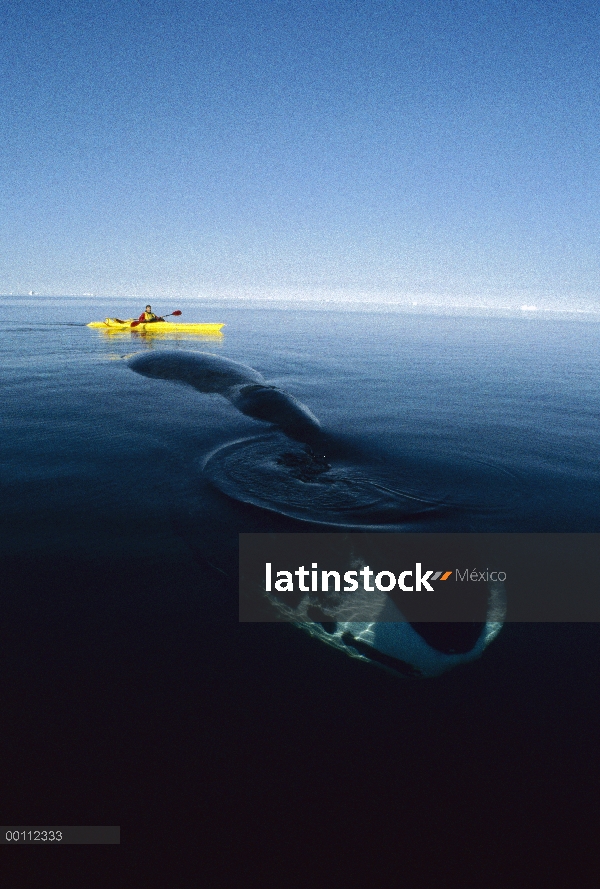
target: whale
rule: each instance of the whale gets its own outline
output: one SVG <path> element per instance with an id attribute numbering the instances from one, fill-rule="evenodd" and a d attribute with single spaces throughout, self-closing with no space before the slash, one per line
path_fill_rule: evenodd
<path id="1" fill-rule="evenodd" d="M 307 406 L 284 389 L 269 383 L 258 370 L 233 360 L 205 352 L 163 350 L 135 355 L 126 359 L 130 369 L 143 376 L 187 386 L 201 393 L 218 393 L 243 415 L 268 425 L 276 434 L 246 437 L 221 446 L 204 460 L 203 472 L 214 485 L 231 498 L 316 524 L 363 530 L 395 530 L 394 524 L 381 524 L 399 516 L 412 521 L 434 514 L 438 505 L 407 491 L 396 490 L 376 479 L 366 477 L 350 463 L 357 453 L 351 449 L 336 450 L 336 441 Z M 506 610 L 506 597 L 503 583 L 488 584 L 486 618 L 477 624 L 411 624 L 390 600 L 384 601 L 377 621 L 348 620 L 347 605 L 316 613 L 305 601 L 292 609 L 282 601 L 269 600 L 280 616 L 318 640 L 351 656 L 403 677 L 432 677 L 479 657 L 502 628 Z M 331 464 L 345 452 L 346 462 L 341 468 Z"/>
<path id="2" fill-rule="evenodd" d="M 321 436 L 321 424 L 314 414 L 303 404 L 288 392 L 268 383 L 258 371 L 238 362 L 208 353 L 172 351 L 165 351 L 136 355 L 128 360 L 129 367 L 135 372 L 147 377 L 168 380 L 190 386 L 200 392 L 220 394 L 244 415 L 272 424 L 290 438 L 307 443 L 316 442 Z"/>

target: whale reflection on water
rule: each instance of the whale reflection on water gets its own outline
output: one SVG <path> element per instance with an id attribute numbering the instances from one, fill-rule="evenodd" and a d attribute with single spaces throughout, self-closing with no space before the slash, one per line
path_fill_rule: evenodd
<path id="1" fill-rule="evenodd" d="M 386 478 L 365 470 L 350 449 L 344 449 L 336 438 L 323 431 L 320 423 L 311 410 L 285 390 L 269 384 L 257 370 L 240 363 L 208 353 L 163 350 L 129 357 L 128 366 L 140 375 L 187 385 L 202 393 L 218 393 L 245 416 L 270 424 L 272 432 L 231 442 L 211 453 L 202 465 L 205 476 L 222 492 L 234 499 L 303 521 L 348 530 L 406 530 L 423 518 L 440 514 L 446 506 L 443 499 L 429 499 L 412 490 L 400 490 Z M 382 620 L 372 623 L 337 620 L 335 614 L 315 618 L 305 617 L 294 622 L 313 636 L 353 656 L 405 676 L 436 676 L 454 666 L 477 658 L 501 629 L 505 611 L 503 584 L 489 585 L 486 621 L 476 624 L 415 624 Z M 283 608 L 282 617 L 294 620 Z"/>

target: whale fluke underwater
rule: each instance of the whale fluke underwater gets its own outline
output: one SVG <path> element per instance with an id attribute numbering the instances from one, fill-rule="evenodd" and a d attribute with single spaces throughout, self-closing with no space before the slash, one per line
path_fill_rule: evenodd
<path id="1" fill-rule="evenodd" d="M 233 360 L 202 352 L 163 350 L 131 356 L 127 363 L 133 371 L 149 378 L 183 384 L 203 393 L 217 393 L 239 412 L 261 423 L 256 435 L 233 440 L 204 457 L 203 474 L 220 491 L 233 499 L 330 530 L 395 531 L 419 529 L 419 521 L 442 513 L 446 505 L 443 498 L 429 498 L 411 488 L 402 489 L 372 467 L 365 469 L 357 448 L 347 447 L 334 435 L 327 432 L 310 409 L 287 391 L 271 384 L 256 370 Z M 456 665 L 477 659 L 502 628 L 506 608 L 503 584 L 488 584 L 486 618 L 477 624 L 411 624 L 398 614 L 369 623 L 344 619 L 333 611 L 326 615 L 294 614 L 285 604 L 271 601 L 280 614 L 321 641 L 359 659 L 372 663 L 401 676 L 437 676 Z M 390 600 L 385 608 L 396 608 Z"/>

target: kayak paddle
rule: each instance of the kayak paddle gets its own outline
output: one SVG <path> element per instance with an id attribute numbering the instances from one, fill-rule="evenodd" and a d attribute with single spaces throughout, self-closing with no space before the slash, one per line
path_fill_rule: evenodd
<path id="1" fill-rule="evenodd" d="M 162 317 L 179 316 L 181 316 L 183 311 L 177 310 Z M 146 323 L 153 323 L 151 322 L 146 322 L 138 320 L 137 321 L 133 321 L 130 326 L 133 328 L 137 327 L 139 324 Z"/>

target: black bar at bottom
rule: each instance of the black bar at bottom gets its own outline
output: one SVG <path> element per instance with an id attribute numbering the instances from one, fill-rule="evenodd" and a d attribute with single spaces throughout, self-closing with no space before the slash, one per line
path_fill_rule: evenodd
<path id="1" fill-rule="evenodd" d="M 120 844 L 120 826 L 48 826 L 42 827 L 24 826 L 0 827 L 0 844 L 11 845 L 23 845 L 27 844 L 45 846 L 72 844 Z"/>

